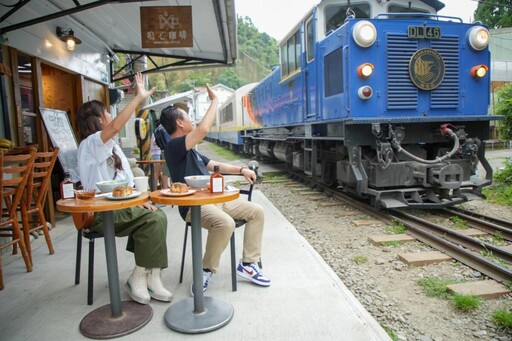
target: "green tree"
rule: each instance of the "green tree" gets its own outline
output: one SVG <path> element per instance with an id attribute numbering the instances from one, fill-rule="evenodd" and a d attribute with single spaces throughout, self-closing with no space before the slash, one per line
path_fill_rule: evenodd
<path id="1" fill-rule="evenodd" d="M 475 20 L 480 21 L 491 28 L 503 28 L 512 26 L 512 0 L 494 0 L 490 1 L 479 1 L 477 8 L 474 14 Z"/>
<path id="2" fill-rule="evenodd" d="M 495 114 L 505 116 L 504 120 L 499 122 L 499 127 L 500 137 L 503 139 L 512 140 L 512 83 L 509 83 L 500 89 L 497 94 L 498 100 L 495 104 Z"/>

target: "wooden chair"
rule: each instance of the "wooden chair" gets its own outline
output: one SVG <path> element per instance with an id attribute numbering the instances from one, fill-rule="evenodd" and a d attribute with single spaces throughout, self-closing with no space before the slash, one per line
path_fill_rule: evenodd
<path id="1" fill-rule="evenodd" d="M 232 286 L 232 291 L 237 291 L 236 270 L 236 254 L 235 233 L 233 233 L 230 239 L 231 264 Z M 187 238 L 189 229 L 191 226 L 191 222 L 186 222 L 182 253 L 181 265 L 180 272 L 180 277 L 179 282 L 181 283 L 183 279 L 184 266 L 185 254 L 186 256 Z M 248 190 L 240 189 L 240 194 L 248 195 L 248 201 L 252 201 L 252 195 L 254 184 L 251 184 Z M 245 220 L 235 220 L 235 228 L 241 227 L 248 222 Z M 260 268 L 262 268 L 261 259 L 259 263 Z"/>
<path id="2" fill-rule="evenodd" d="M 25 243 L 32 265 L 32 253 L 30 241 L 30 233 L 42 230 L 45 237 L 50 254 L 53 255 L 54 251 L 48 228 L 43 206 L 46 199 L 53 169 L 58 155 L 59 148 L 57 147 L 51 152 L 36 152 L 33 168 L 29 175 L 24 193 L 19 207 L 21 214 Z"/>
<path id="3" fill-rule="evenodd" d="M 30 173 L 32 169 L 36 151 L 35 147 L 29 147 L 23 152 L 11 154 L 0 151 L 1 158 L 0 183 L 1 197 L 3 201 L 0 205 L 2 213 L 0 224 L 0 236 L 13 238 L 9 242 L 0 246 L 0 250 L 13 245 L 13 254 L 16 251 L 15 247 L 19 247 L 22 256 L 26 266 L 27 272 L 32 272 L 32 264 L 19 226 L 17 214 L 17 208 L 19 205 Z M 0 290 L 4 288 L 2 264 L 0 255 Z"/>
<path id="4" fill-rule="evenodd" d="M 93 301 L 94 267 L 94 259 L 95 239 L 104 237 L 102 233 L 97 232 L 90 230 L 90 228 L 94 220 L 94 214 L 90 213 L 73 213 L 73 219 L 77 232 L 77 247 L 75 271 L 75 285 L 81 284 L 80 283 L 82 240 L 85 238 L 89 240 L 89 250 L 88 273 L 87 303 L 88 305 L 92 305 Z"/>

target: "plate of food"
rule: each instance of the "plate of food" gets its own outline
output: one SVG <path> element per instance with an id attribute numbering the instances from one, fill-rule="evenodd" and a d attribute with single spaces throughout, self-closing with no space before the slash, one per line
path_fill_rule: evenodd
<path id="1" fill-rule="evenodd" d="M 138 191 L 134 191 L 132 187 L 126 186 L 118 186 L 113 189 L 112 193 L 106 196 L 107 199 L 114 200 L 123 200 L 137 197 L 142 193 Z"/>
<path id="2" fill-rule="evenodd" d="M 161 190 L 162 195 L 174 197 L 186 196 L 191 195 L 197 191 L 193 189 L 189 189 L 187 192 L 183 192 L 175 193 L 177 192 L 172 192 L 168 189 L 165 189 Z"/>
<path id="3" fill-rule="evenodd" d="M 193 189 L 189 189 L 189 188 L 186 184 L 178 182 L 173 182 L 175 183 L 172 183 L 169 189 L 165 189 L 161 190 L 161 193 L 166 196 L 171 196 L 175 197 L 180 196 L 185 196 L 190 195 L 196 192 L 197 191 Z"/>

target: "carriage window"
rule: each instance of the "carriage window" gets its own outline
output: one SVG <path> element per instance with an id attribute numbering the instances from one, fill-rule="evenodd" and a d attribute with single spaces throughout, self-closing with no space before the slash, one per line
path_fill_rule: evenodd
<path id="1" fill-rule="evenodd" d="M 285 77 L 300 68 L 300 56 L 301 52 L 300 37 L 300 32 L 296 31 L 281 47 L 281 67 L 282 77 Z"/>
<path id="2" fill-rule="evenodd" d="M 307 63 L 311 62 L 314 58 L 314 42 L 315 44 L 314 37 L 313 22 L 312 18 L 309 18 L 306 24 L 306 47 Z"/>
<path id="3" fill-rule="evenodd" d="M 370 6 L 367 4 L 358 4 L 349 6 L 345 5 L 339 5 L 327 6 L 325 9 L 326 26 L 325 31 L 326 35 L 331 31 L 335 30 L 343 24 L 346 18 L 346 13 L 349 8 L 355 13 L 356 18 L 370 18 Z"/>

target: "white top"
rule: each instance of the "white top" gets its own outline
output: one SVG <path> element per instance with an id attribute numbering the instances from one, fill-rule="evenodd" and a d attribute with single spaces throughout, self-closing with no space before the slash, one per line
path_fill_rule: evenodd
<path id="1" fill-rule="evenodd" d="M 97 189 L 96 182 L 103 181 L 113 180 L 115 175 L 115 180 L 129 180 L 129 186 L 133 186 L 133 179 L 134 177 L 127 159 L 120 147 L 111 139 L 105 143 L 102 142 L 100 135 L 100 130 L 81 142 L 78 149 L 78 169 L 83 188 L 86 189 Z M 112 153 L 114 147 L 117 155 L 121 158 L 123 170 L 116 171 L 113 164 Z"/>

